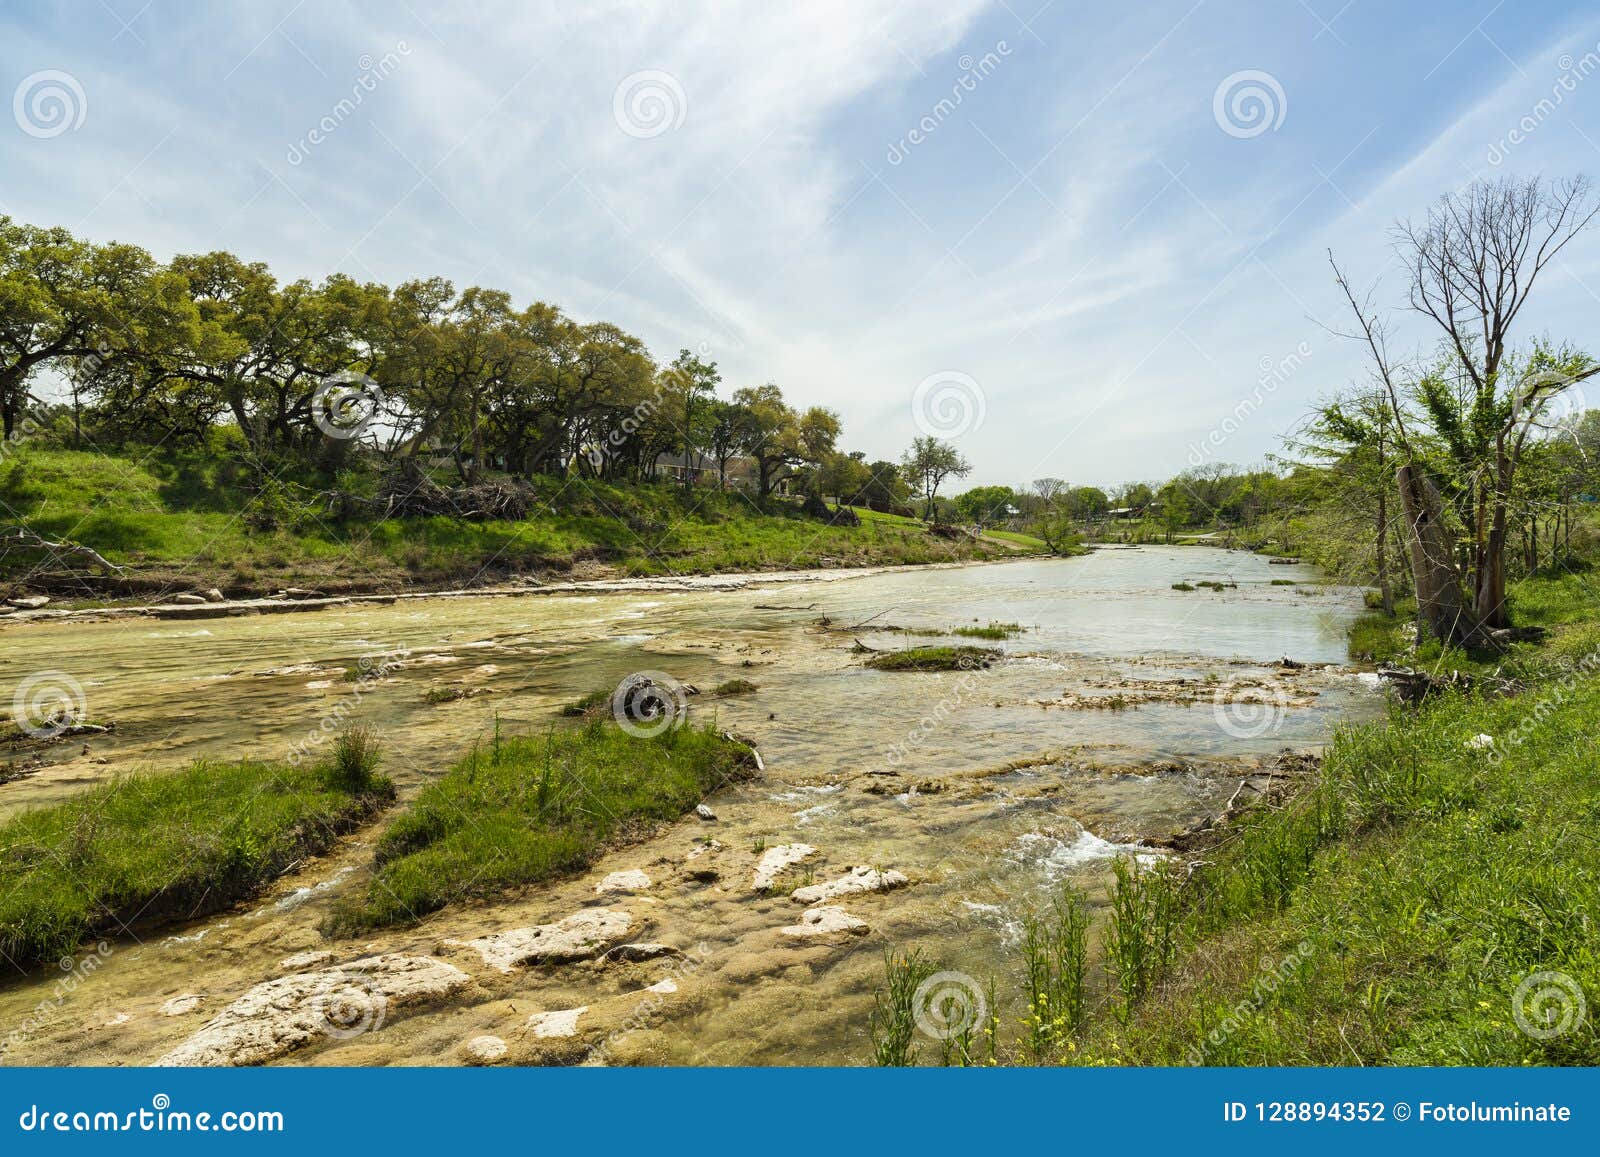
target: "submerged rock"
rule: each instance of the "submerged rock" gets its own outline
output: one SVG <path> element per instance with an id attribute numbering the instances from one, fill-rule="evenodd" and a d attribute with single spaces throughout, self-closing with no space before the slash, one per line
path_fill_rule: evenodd
<path id="1" fill-rule="evenodd" d="M 507 1044 L 502 1038 L 490 1035 L 483 1035 L 470 1039 L 462 1048 L 463 1054 L 471 1063 L 492 1063 L 504 1057 L 508 1050 Z"/>
<path id="2" fill-rule="evenodd" d="M 759 892 L 772 888 L 778 877 L 789 867 L 815 854 L 817 850 L 809 844 L 798 843 L 776 846 L 765 851 L 755 869 L 751 886 Z"/>
<path id="3" fill-rule="evenodd" d="M 625 935 L 632 921 L 629 914 L 619 910 L 598 908 L 581 911 L 557 923 L 516 929 L 466 941 L 448 941 L 444 943 L 472 948 L 480 954 L 485 964 L 508 973 L 516 966 L 537 962 L 559 963 L 592 958 Z"/>
<path id="4" fill-rule="evenodd" d="M 908 884 L 908 877 L 899 871 L 893 870 L 885 872 L 866 865 L 853 868 L 843 876 L 828 882 L 795 889 L 791 896 L 796 900 L 809 905 L 816 904 L 850 894 L 885 891 Z"/>
<path id="5" fill-rule="evenodd" d="M 287 972 L 297 972 L 331 963 L 334 957 L 334 953 L 326 950 L 308 950 L 285 958 L 279 962 L 279 970 Z"/>
<path id="6" fill-rule="evenodd" d="M 319 1040 L 348 1038 L 380 1028 L 391 1008 L 440 999 L 470 982 L 468 975 L 449 964 L 432 958 L 390 953 L 326 969 L 275 978 L 251 988 L 188 1039 L 154 1063 L 163 1066 L 224 1066 L 258 1064 Z"/>
<path id="7" fill-rule="evenodd" d="M 641 962 L 663 957 L 682 958 L 685 954 L 675 947 L 660 943 L 639 942 L 617 945 L 605 952 L 601 958 L 601 963 L 634 962 Z"/>
<path id="8" fill-rule="evenodd" d="M 586 1005 L 574 1009 L 546 1012 L 533 1015 L 526 1024 L 537 1039 L 571 1037 L 577 1034 L 579 1017 L 588 1010 Z"/>
<path id="9" fill-rule="evenodd" d="M 865 922 L 850 915 L 837 906 L 822 906 L 810 909 L 803 913 L 799 924 L 784 927 L 779 930 L 783 935 L 798 939 L 811 939 L 838 933 L 862 935 L 869 931 L 869 927 Z"/>
<path id="10" fill-rule="evenodd" d="M 629 870 L 613 872 L 604 877 L 595 887 L 596 894 L 605 894 L 642 891 L 650 887 L 651 879 L 642 869 Z"/>
<path id="11" fill-rule="evenodd" d="M 194 1011 L 203 1003 L 203 997 L 197 994 L 185 993 L 167 1000 L 157 1009 L 162 1016 L 176 1016 L 185 1015 Z"/>

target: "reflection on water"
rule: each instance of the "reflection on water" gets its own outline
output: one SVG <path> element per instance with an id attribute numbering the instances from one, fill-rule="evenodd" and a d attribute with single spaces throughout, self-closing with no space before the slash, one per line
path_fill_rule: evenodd
<path id="1" fill-rule="evenodd" d="M 668 1024 L 634 1034 L 617 1059 L 677 1063 L 856 1062 L 864 1053 L 865 1014 L 884 945 L 910 942 L 975 975 L 1007 974 L 1017 913 L 1068 875 L 1094 880 L 1112 854 L 1218 810 L 1239 782 L 1223 758 L 1321 743 L 1332 720 L 1374 710 L 1371 690 L 1348 673 L 1310 671 L 1258 726 L 1222 728 L 1208 688 L 1239 673 L 1272 679 L 1281 656 L 1314 665 L 1344 662 L 1344 629 L 1360 608 L 1357 591 L 1269 584 L 1276 578 L 1315 584 L 1312 572 L 1235 551 L 1149 548 L 1099 551 L 1082 558 L 889 573 L 765 589 L 579 597 L 464 598 L 180 624 L 143 620 L 11 626 L 0 633 L 0 688 L 45 668 L 65 670 L 85 686 L 92 718 L 116 722 L 115 734 L 51 750 L 55 765 L 0 789 L 0 813 L 60 798 L 119 769 L 178 766 L 196 756 L 280 758 L 329 719 L 364 721 L 383 732 L 388 769 L 406 793 L 440 772 L 497 718 L 507 730 L 549 727 L 557 706 L 639 670 L 664 671 L 703 690 L 736 676 L 758 684 L 752 696 L 692 699 L 692 713 L 755 739 L 766 761 L 767 778 L 714 802 L 715 828 L 676 825 L 642 847 L 616 852 L 587 876 L 481 911 L 446 911 L 421 928 L 381 936 L 372 949 L 428 951 L 437 939 L 563 915 L 594 899 L 592 881 L 606 870 L 681 863 L 696 836 L 712 834 L 724 845 L 722 884 L 663 886 L 631 906 L 651 937 L 708 947 L 693 1006 Z M 314 930 L 329 898 L 364 883 L 370 850 L 350 845 L 281 887 L 247 919 L 224 918 L 145 945 L 130 942 L 6 1062 L 149 1061 L 274 968 L 281 955 L 325 945 Z M 907 871 L 913 886 L 849 903 L 873 928 L 846 949 L 785 947 L 773 930 L 799 916 L 788 896 L 753 897 L 739 887 L 759 847 L 800 840 L 818 847 L 818 881 L 861 863 Z M 508 1007 L 563 1009 L 592 999 L 596 976 L 575 968 L 519 975 L 511 991 L 413 1015 L 363 1040 L 295 1055 L 295 1062 L 365 1063 L 449 1060 L 463 1038 L 506 1031 Z M 852 648 L 907 646 L 916 636 L 884 627 L 935 629 L 994 620 L 1021 622 L 1028 630 L 1001 644 L 1008 661 L 977 673 L 908 674 L 868 671 Z M 1124 711 L 1052 707 L 1068 692 L 1182 678 L 1202 688 L 1192 702 L 1149 702 Z M 168 996 L 203 983 L 214 992 L 206 1013 L 172 1019 L 148 1012 Z M 37 1004 L 51 980 L 43 977 L 0 990 L 0 1023 Z M 1174 582 L 1232 583 L 1223 591 L 1172 591 Z M 423 697 L 439 687 L 469 694 L 436 706 Z M 378 678 L 348 681 L 357 666 Z"/>

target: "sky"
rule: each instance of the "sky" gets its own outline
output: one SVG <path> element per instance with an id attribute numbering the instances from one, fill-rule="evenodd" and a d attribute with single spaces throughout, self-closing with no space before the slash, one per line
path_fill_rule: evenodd
<path id="1" fill-rule="evenodd" d="M 1476 178 L 1600 175 L 1600 9 L 1580 3 L 1402 3 L 1361 0 L 1083 4 L 1034 0 L 802 3 L 350 3 L 279 0 L 203 8 L 174 0 L 11 1 L 0 10 L 0 178 L 0 215 L 143 245 L 159 257 L 223 248 L 270 265 L 282 280 L 339 273 L 389 283 L 435 275 L 556 304 L 581 321 L 611 321 L 640 336 L 660 361 L 687 347 L 719 363 L 726 390 L 773 380 L 795 404 L 830 406 L 844 419 L 843 447 L 890 459 L 925 432 L 951 439 L 974 466 L 968 484 L 1159 480 L 1197 463 L 1262 464 L 1315 403 L 1365 376 L 1328 263 L 1329 251 L 1393 316 L 1400 353 L 1425 356 L 1437 336 L 1408 313 L 1391 229 Z M 1600 228 L 1573 244 L 1547 272 L 1519 331 L 1599 347 Z"/>

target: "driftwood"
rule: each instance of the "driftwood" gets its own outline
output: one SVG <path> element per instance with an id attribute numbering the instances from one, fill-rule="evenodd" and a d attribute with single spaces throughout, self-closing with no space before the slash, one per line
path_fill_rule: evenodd
<path id="1" fill-rule="evenodd" d="M 1504 696 L 1518 693 L 1521 689 L 1520 683 L 1495 675 L 1475 676 L 1456 670 L 1434 673 L 1409 667 L 1380 667 L 1378 673 L 1395 691 L 1398 697 L 1409 706 L 1415 706 L 1432 695 L 1451 690 L 1466 692 L 1477 690 L 1493 695 Z"/>
<path id="2" fill-rule="evenodd" d="M 385 475 L 374 498 L 367 498 L 340 491 L 329 492 L 325 495 L 330 513 L 341 516 L 358 512 L 375 513 L 384 518 L 442 516 L 470 521 L 499 520 L 517 521 L 525 518 L 538 502 L 538 496 L 533 487 L 519 480 L 502 479 L 455 487 L 443 487 L 436 483 L 408 458 L 402 461 Z"/>
<path id="3" fill-rule="evenodd" d="M 26 527 L 10 527 L 0 534 L 0 558 L 12 550 L 38 550 L 46 552 L 59 561 L 62 555 L 83 559 L 107 573 L 122 573 L 126 568 L 110 562 L 92 548 L 68 541 L 54 542 L 46 539 Z"/>

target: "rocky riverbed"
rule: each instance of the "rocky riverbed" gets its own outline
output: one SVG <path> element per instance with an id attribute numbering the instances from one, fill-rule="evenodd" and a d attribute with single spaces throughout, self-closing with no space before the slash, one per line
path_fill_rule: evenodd
<path id="1" fill-rule="evenodd" d="M 1358 603 L 1352 591 L 1271 587 L 1265 560 L 1217 551 L 1170 550 L 871 577 L 784 590 L 781 603 L 758 590 L 439 602 L 214 623 L 204 635 L 167 634 L 168 624 L 104 623 L 47 639 L 43 625 L 7 628 L 6 678 L 47 662 L 80 680 L 94 717 L 115 720 L 114 732 L 39 753 L 45 767 L 0 789 L 0 808 L 60 797 L 122 766 L 170 766 L 192 755 L 283 750 L 354 693 L 344 671 L 367 653 L 396 656 L 349 711 L 381 729 L 402 794 L 428 779 L 485 727 L 548 727 L 561 703 L 644 668 L 709 688 L 736 674 L 757 684 L 747 696 L 690 698 L 690 719 L 713 717 L 759 744 L 766 774 L 706 800 L 702 809 L 606 856 L 582 875 L 484 903 L 449 907 L 414 927 L 330 940 L 319 929 L 330 905 L 370 879 L 372 828 L 285 876 L 267 895 L 191 926 L 140 931 L 0 988 L 4 1064 L 857 1063 L 866 1053 L 867 1017 L 887 946 L 919 946 L 945 966 L 1013 988 L 1019 917 L 1069 878 L 1099 900 L 1111 857 L 1195 855 L 1197 835 L 1253 794 L 1280 792 L 1314 766 L 1314 754 L 1331 722 L 1376 709 L 1370 680 L 1342 665 L 1342 630 Z M 998 618 L 1027 625 L 990 670 L 926 674 L 865 671 L 848 637 L 817 622 L 855 624 L 874 647 L 910 645 L 903 632 L 872 635 L 870 615 L 916 631 Z M 1223 592 L 1172 592 L 1172 582 L 1214 573 L 1240 584 Z M 428 688 L 457 683 L 486 693 L 431 705 Z"/>

